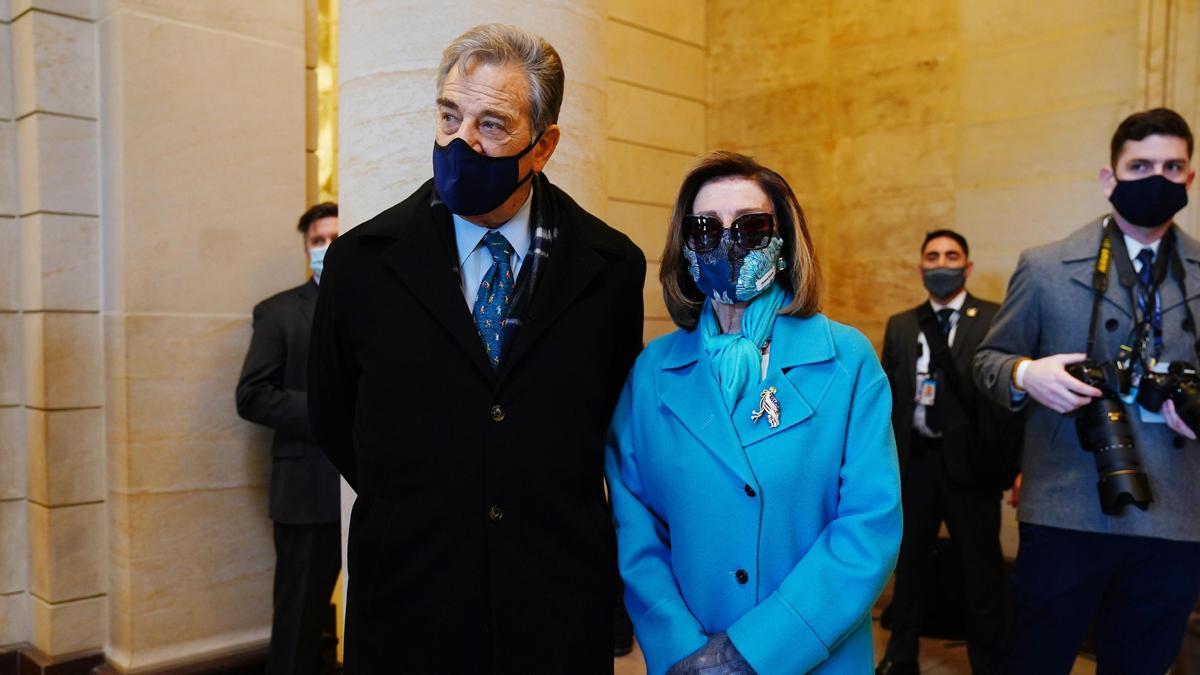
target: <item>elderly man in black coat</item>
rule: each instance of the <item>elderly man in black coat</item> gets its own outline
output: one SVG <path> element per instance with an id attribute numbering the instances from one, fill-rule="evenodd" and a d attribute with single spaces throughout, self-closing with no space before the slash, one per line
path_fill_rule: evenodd
<path id="1" fill-rule="evenodd" d="M 334 633 L 330 601 L 341 565 L 340 520 L 340 483 L 337 471 L 315 442 L 309 422 L 306 389 L 307 358 L 312 321 L 325 251 L 338 234 L 337 205 L 323 202 L 303 213 L 297 226 L 303 236 L 312 278 L 302 285 L 280 293 L 258 304 L 253 310 L 253 334 L 236 390 L 237 411 L 242 418 L 273 428 L 269 513 L 273 521 L 276 556 L 273 621 L 267 675 L 310 674 L 321 670 L 322 632 Z M 328 645 L 326 661 L 333 661 L 332 644 Z"/>
<path id="2" fill-rule="evenodd" d="M 542 38 L 511 26 L 485 25 L 470 30 L 447 47 L 439 70 L 434 178 L 402 202 L 350 231 L 332 246 L 314 320 L 310 365 L 310 406 L 317 438 L 358 495 L 351 517 L 345 663 L 347 673 L 586 674 L 612 673 L 615 537 L 602 481 L 605 431 L 622 384 L 641 345 L 644 256 L 630 240 L 588 213 L 541 174 L 559 139 L 557 121 L 564 81 L 559 55 Z"/>

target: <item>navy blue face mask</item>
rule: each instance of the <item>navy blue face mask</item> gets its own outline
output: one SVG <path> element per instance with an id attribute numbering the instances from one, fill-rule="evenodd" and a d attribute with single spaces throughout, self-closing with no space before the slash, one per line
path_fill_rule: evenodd
<path id="1" fill-rule="evenodd" d="M 519 160 L 533 149 L 540 138 L 540 133 L 529 146 L 516 155 L 504 157 L 491 157 L 477 153 L 463 138 L 456 138 L 444 147 L 435 144 L 433 152 L 434 181 L 438 196 L 454 214 L 462 216 L 474 216 L 488 213 L 499 207 L 523 184 L 533 176 L 532 170 L 523 178 L 519 176 Z"/>

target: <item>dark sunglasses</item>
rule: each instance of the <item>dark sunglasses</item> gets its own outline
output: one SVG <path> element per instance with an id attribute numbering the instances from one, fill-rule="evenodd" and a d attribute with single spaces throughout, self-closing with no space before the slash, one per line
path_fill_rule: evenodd
<path id="1" fill-rule="evenodd" d="M 770 242 L 775 230 L 775 217 L 769 213 L 750 213 L 737 217 L 729 228 L 731 241 L 745 250 L 755 250 L 765 248 Z M 717 247 L 723 235 L 724 228 L 720 219 L 711 216 L 695 215 L 688 215 L 683 217 L 682 228 L 684 243 L 689 249 L 699 253 L 710 252 Z"/>

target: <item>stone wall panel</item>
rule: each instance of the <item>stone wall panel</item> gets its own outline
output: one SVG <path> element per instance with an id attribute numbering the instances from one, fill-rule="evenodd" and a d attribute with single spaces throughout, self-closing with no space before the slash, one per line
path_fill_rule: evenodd
<path id="1" fill-rule="evenodd" d="M 620 23 L 612 23 L 609 27 L 609 38 L 607 48 L 607 63 L 610 77 L 623 81 L 637 84 L 653 89 L 701 101 L 706 97 L 705 80 L 698 75 L 705 70 L 705 51 L 701 48 Z M 652 61 L 645 60 L 652 55 Z"/>
<path id="2" fill-rule="evenodd" d="M 27 509 L 25 500 L 12 500 L 0 501 L 0 550 L 4 551 L 4 555 L 0 556 L 0 594 L 11 594 L 25 591 L 28 583 L 28 536 Z"/>
<path id="3" fill-rule="evenodd" d="M 10 406 L 24 404 L 22 384 L 25 379 L 23 356 L 23 329 L 20 313 L 0 312 L 0 405 Z"/>
<path id="4" fill-rule="evenodd" d="M 96 4 L 103 0 L 10 0 L 12 16 L 17 17 L 32 9 L 55 13 L 78 19 L 91 20 L 98 18 Z"/>
<path id="5" fill-rule="evenodd" d="M 22 253 L 20 221 L 16 218 L 0 217 L 0 241 L 4 241 L 4 246 L 0 247 L 0 311 L 15 311 L 20 309 L 21 303 L 21 290 L 20 279 L 22 268 L 21 263 Z"/>
<path id="6" fill-rule="evenodd" d="M 107 548 L 105 538 L 105 506 L 99 503 L 49 508 L 31 501 L 28 506 L 30 565 L 30 590 L 35 598 L 46 603 L 61 603 L 103 594 L 106 588 L 105 573 L 105 559 Z M 47 651 L 52 655 L 63 652 Z"/>
<path id="7" fill-rule="evenodd" d="M 43 211 L 97 216 L 99 206 L 97 173 L 98 169 L 97 123 L 93 121 L 43 114 L 33 114 L 16 122 L 17 133 L 18 177 L 21 214 Z"/>
<path id="8" fill-rule="evenodd" d="M 97 116 L 96 76 L 96 33 L 91 22 L 36 11 L 26 13 L 12 24 L 13 65 L 20 76 L 15 79 L 15 114 L 21 116 L 37 111 L 93 118 Z"/>
<path id="9" fill-rule="evenodd" d="M 52 655 L 70 654 L 89 651 L 98 651 L 104 646 L 107 633 L 105 618 L 105 597 L 90 598 L 58 604 L 50 604 L 34 596 L 30 598 L 32 620 L 32 644 L 44 653 Z"/>
<path id="10" fill-rule="evenodd" d="M 26 493 L 26 457 L 24 409 L 18 406 L 0 407 L 0 500 L 24 499 Z"/>
<path id="11" fill-rule="evenodd" d="M 22 280 L 23 310 L 87 311 L 99 311 L 100 270 L 99 223 L 98 218 L 39 213 L 21 218 L 23 261 L 21 268 Z"/>
<path id="12" fill-rule="evenodd" d="M 28 496 L 33 501 L 50 507 L 103 501 L 106 493 L 104 455 L 103 410 L 99 409 L 48 411 L 29 409 L 26 417 L 28 436 Z"/>
<path id="13" fill-rule="evenodd" d="M 28 404 L 41 409 L 99 407 L 103 401 L 102 368 L 102 343 L 99 315 L 91 313 L 28 313 L 22 315 L 26 393 Z"/>
<path id="14" fill-rule="evenodd" d="M 608 111 L 610 133 L 621 139 L 638 143 L 686 153 L 698 154 L 704 151 L 706 105 L 698 102 L 673 96 L 614 81 L 609 88 Z"/>
<path id="15" fill-rule="evenodd" d="M 302 242 L 293 225 L 306 206 L 304 149 L 305 137 L 303 52 L 141 15 L 123 14 L 119 17 L 123 68 L 117 111 L 128 134 L 113 139 L 114 151 L 121 154 L 123 177 L 122 205 L 124 238 L 120 245 L 128 265 L 117 271 L 128 311 L 184 313 L 248 313 L 254 303 L 289 286 L 279 277 L 303 252 Z M 237 116 L 217 113 L 237 109 Z M 281 103 L 293 100 L 292 110 Z M 299 268 L 296 284 L 304 280 Z"/>

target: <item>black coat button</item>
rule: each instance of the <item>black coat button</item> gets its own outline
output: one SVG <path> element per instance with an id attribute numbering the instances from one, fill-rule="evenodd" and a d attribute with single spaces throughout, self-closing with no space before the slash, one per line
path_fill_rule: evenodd
<path id="1" fill-rule="evenodd" d="M 1183 436 L 1176 435 L 1173 441 L 1173 446 L 1177 449 L 1181 449 L 1185 446 L 1186 442 Z"/>
<path id="2" fill-rule="evenodd" d="M 503 518 L 504 514 L 503 510 L 498 506 L 492 506 L 489 510 L 488 515 L 489 519 L 494 522 L 498 522 Z"/>
<path id="3" fill-rule="evenodd" d="M 490 416 L 493 422 L 499 422 L 505 420 L 505 414 L 503 409 L 500 405 L 496 404 L 490 408 Z"/>
<path id="4" fill-rule="evenodd" d="M 744 487 L 744 491 L 747 496 L 752 498 L 756 496 L 756 492 L 748 483 Z"/>
<path id="5" fill-rule="evenodd" d="M 735 572 L 735 578 L 739 584 L 746 584 L 749 579 L 749 575 L 744 569 L 740 569 Z"/>
<path id="6" fill-rule="evenodd" d="M 1116 331 L 1119 327 L 1119 322 L 1116 318 L 1111 318 L 1105 321 L 1105 328 L 1110 332 Z"/>

